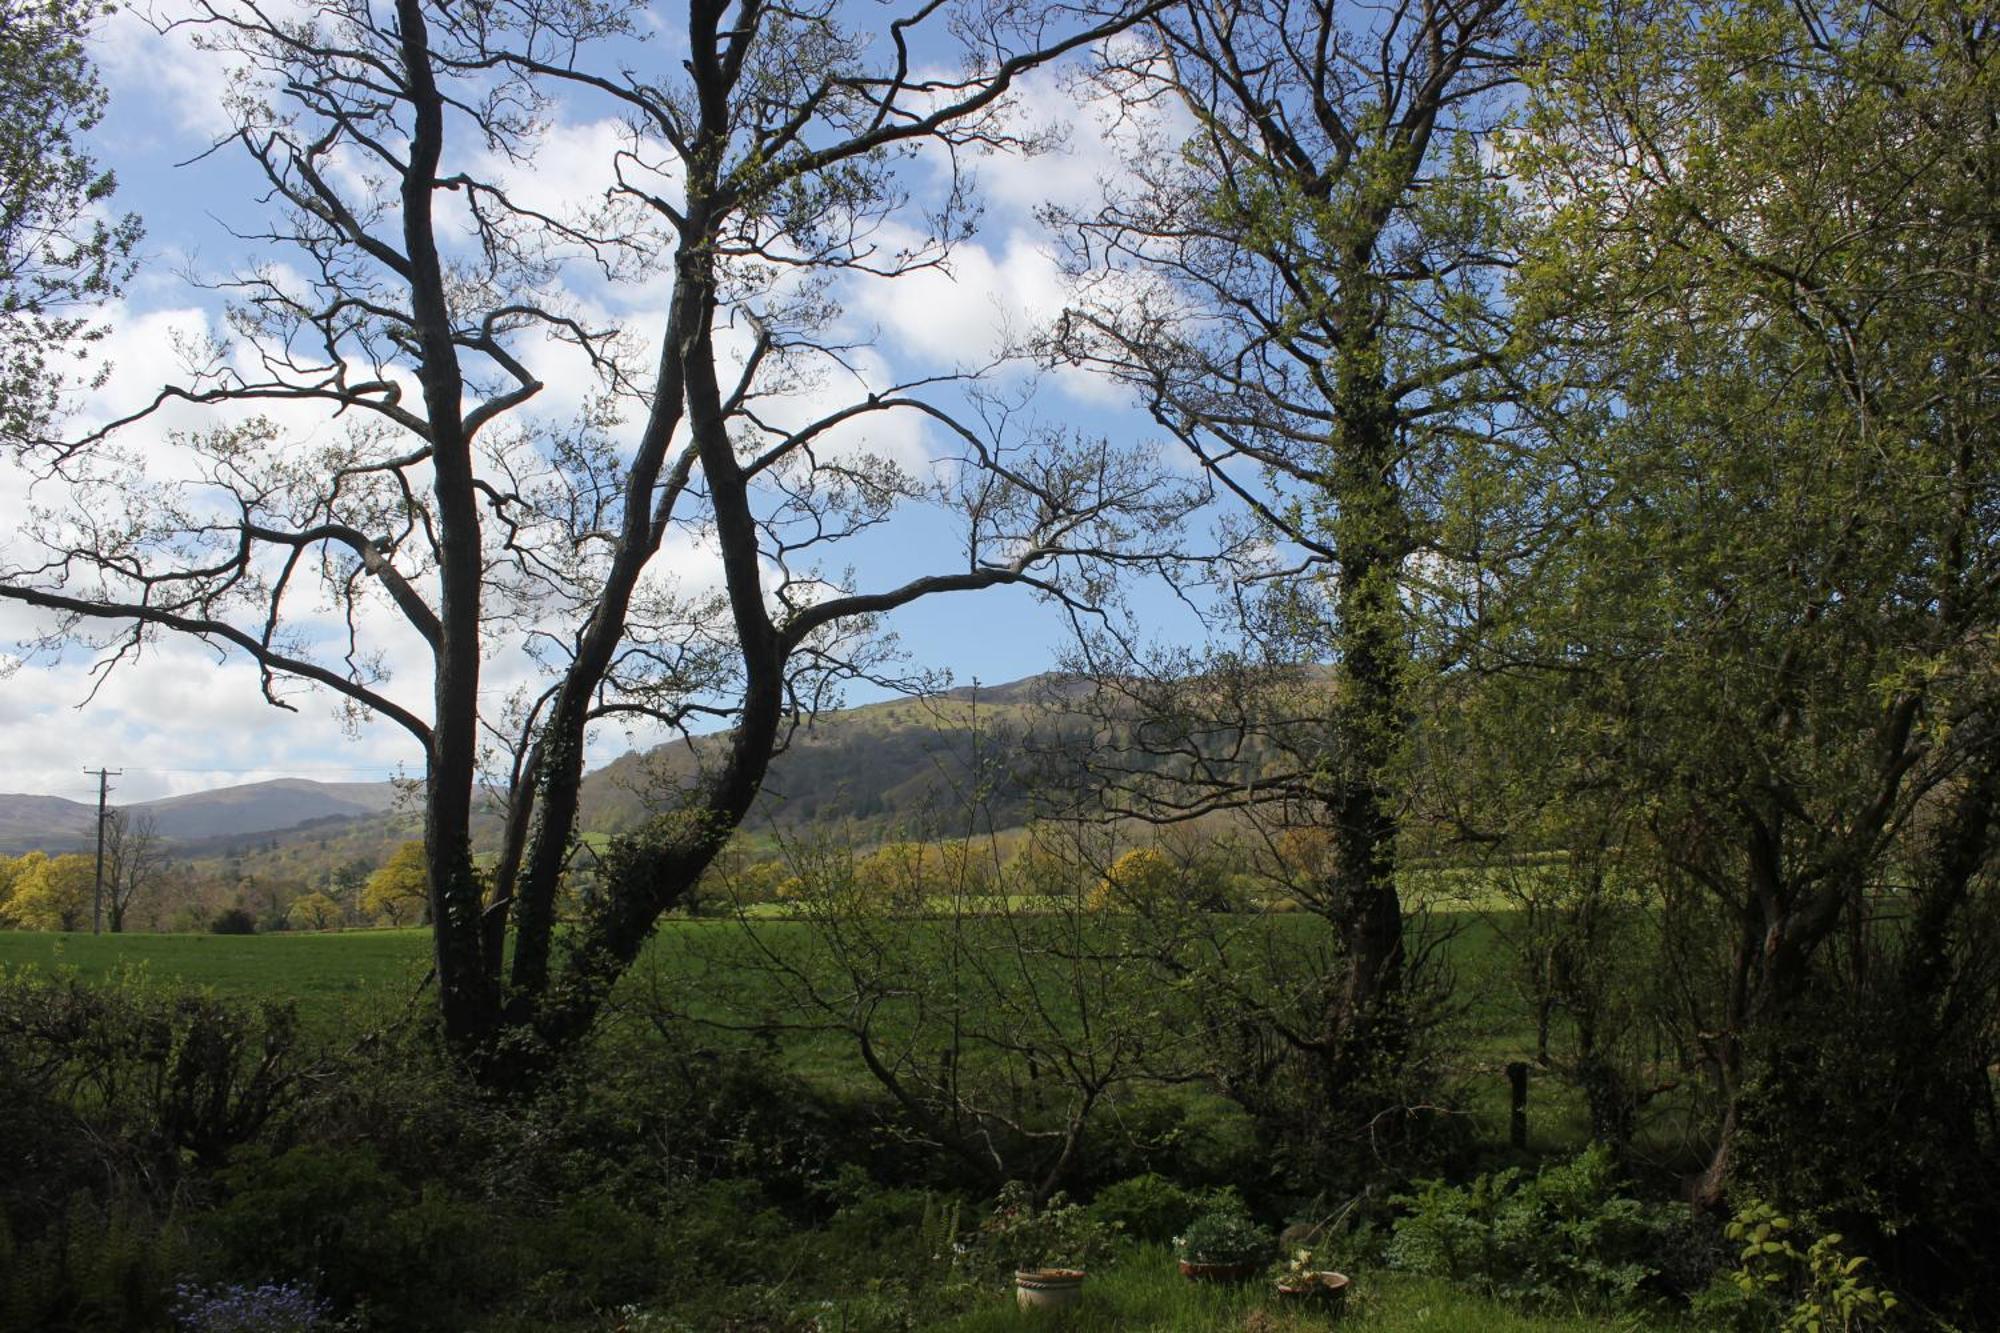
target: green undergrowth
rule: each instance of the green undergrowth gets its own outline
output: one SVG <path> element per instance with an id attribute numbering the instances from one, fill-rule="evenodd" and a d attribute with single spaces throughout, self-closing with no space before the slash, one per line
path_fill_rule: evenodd
<path id="1" fill-rule="evenodd" d="M 1437 1280 L 1377 1269 L 1356 1274 L 1349 1306 L 1340 1318 L 1281 1306 L 1263 1278 L 1239 1284 L 1195 1284 L 1180 1277 L 1167 1247 L 1146 1245 L 1089 1277 L 1080 1306 L 1065 1313 L 1019 1311 L 1010 1292 L 984 1298 L 970 1311 L 936 1327 L 954 1333 L 1315 1333 L 1319 1330 L 1376 1330 L 1382 1333 L 1583 1333 L 1587 1330 L 1645 1330 L 1683 1327 L 1639 1315 L 1526 1313 Z"/>

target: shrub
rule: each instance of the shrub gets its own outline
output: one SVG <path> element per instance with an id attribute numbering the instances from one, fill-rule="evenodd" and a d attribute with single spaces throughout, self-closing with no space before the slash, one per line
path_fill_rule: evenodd
<path id="1" fill-rule="evenodd" d="M 1751 1317 L 1745 1324 L 1774 1313 L 1781 1317 L 1784 1333 L 1817 1333 L 1824 1328 L 1855 1332 L 1887 1327 L 1900 1303 L 1894 1294 L 1873 1284 L 1866 1274 L 1868 1259 L 1847 1253 L 1839 1232 L 1811 1236 L 1812 1226 L 1783 1215 L 1768 1204 L 1753 1199 L 1740 1210 L 1726 1228 L 1727 1239 L 1740 1245 L 1739 1266 L 1729 1277 Z M 1711 1309 L 1724 1304 L 1711 1299 Z"/>
<path id="2" fill-rule="evenodd" d="M 224 910 L 215 917 L 210 926 L 211 933 L 222 935 L 249 935 L 256 933 L 257 923 L 255 916 L 246 909 L 239 907 L 233 907 Z"/>
<path id="3" fill-rule="evenodd" d="M 313 1273 L 324 1292 L 339 1304 L 367 1306 L 373 1328 L 431 1328 L 458 1321 L 512 1281 L 513 1262 L 505 1213 L 457 1199 L 439 1184 L 411 1190 L 386 1172 L 369 1149 L 306 1144 L 279 1154 L 247 1153 L 220 1177 L 230 1197 L 199 1221 L 225 1272 L 278 1282 Z"/>
<path id="4" fill-rule="evenodd" d="M 1531 1178 L 1516 1169 L 1479 1177 L 1463 1189 L 1435 1181 L 1424 1182 L 1416 1193 L 1391 1200 L 1410 1211 L 1397 1222 L 1387 1253 L 1391 1264 L 1420 1274 L 1450 1278 L 1506 1298 L 1545 1304 L 1580 1302 L 1609 1308 L 1637 1304 L 1643 1284 L 1656 1273 L 1652 1262 L 1670 1228 L 1665 1216 L 1620 1193 L 1610 1154 L 1603 1145 L 1594 1145 L 1571 1161 L 1547 1166 Z"/>
<path id="5" fill-rule="evenodd" d="M 17 1243 L 4 1211 L 0 1211 L 0 1328 L 98 1330 L 114 1333 L 162 1327 L 166 1322 L 173 1276 L 188 1262 L 187 1248 L 178 1230 L 161 1226 L 139 1202 L 121 1198 L 102 1205 L 80 1192 L 42 1234 Z"/>
<path id="6" fill-rule="evenodd" d="M 1037 1208 L 1026 1185 L 1015 1180 L 1002 1188 L 992 1213 L 977 1233 L 980 1249 L 1007 1270 L 1050 1268 L 1084 1268 L 1116 1239 L 1116 1230 L 1058 1192 Z"/>
<path id="7" fill-rule="evenodd" d="M 1174 1242 L 1180 1258 L 1191 1263 L 1228 1265 L 1265 1262 L 1271 1258 L 1273 1246 L 1271 1236 L 1240 1210 L 1224 1208 L 1209 1211 L 1195 1218 Z"/>
<path id="8" fill-rule="evenodd" d="M 137 1160 L 138 1176 L 166 1191 L 188 1164 L 211 1169 L 297 1103 L 305 1070 L 295 1012 L 288 1005 L 235 1005 L 195 991 L 167 992 L 131 981 L 95 986 L 74 977 L 51 981 L 25 976 L 0 983 L 0 1083 L 75 1120 L 68 1139 L 108 1157 Z"/>
<path id="9" fill-rule="evenodd" d="M 1089 1206 L 1091 1214 L 1100 1221 L 1140 1241 L 1164 1243 L 1182 1232 L 1204 1208 L 1203 1198 L 1156 1173 L 1149 1172 L 1113 1184 L 1100 1191 Z"/>

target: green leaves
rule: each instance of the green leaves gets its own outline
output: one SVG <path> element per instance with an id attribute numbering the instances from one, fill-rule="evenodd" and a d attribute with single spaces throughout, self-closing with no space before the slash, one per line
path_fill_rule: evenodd
<path id="1" fill-rule="evenodd" d="M 130 255 L 142 232 L 136 218 L 111 219 L 100 208 L 116 186 L 112 174 L 101 170 L 78 141 L 101 117 L 105 98 L 82 43 L 103 9 L 88 0 L 0 0 L 0 437 L 18 445 L 37 436 L 58 407 L 69 380 L 60 368 L 62 358 L 104 334 L 88 320 L 87 307 L 114 296 L 130 271 Z"/>
<path id="2" fill-rule="evenodd" d="M 1765 1299 L 1778 1298 L 1784 1303 L 1782 1328 L 1788 1333 L 1813 1333 L 1821 1329 L 1861 1330 L 1882 1327 L 1882 1318 L 1899 1305 L 1894 1293 L 1864 1283 L 1859 1277 L 1869 1261 L 1863 1256 L 1846 1254 L 1841 1233 L 1829 1231 L 1806 1243 L 1812 1224 L 1780 1214 L 1771 1204 L 1755 1199 L 1746 1202 L 1725 1229 L 1727 1239 L 1744 1242 L 1738 1268 L 1729 1279 L 1744 1294 Z"/>

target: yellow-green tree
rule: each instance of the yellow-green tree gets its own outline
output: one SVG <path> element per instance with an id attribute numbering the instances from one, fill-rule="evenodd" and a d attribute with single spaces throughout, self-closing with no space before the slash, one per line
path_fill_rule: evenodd
<path id="1" fill-rule="evenodd" d="M 943 872 L 943 859 L 934 845 L 906 840 L 886 843 L 855 863 L 854 882 L 859 903 L 872 908 L 890 910 L 918 910 L 923 907 L 928 884 L 939 880 Z"/>
<path id="2" fill-rule="evenodd" d="M 1010 895 L 1044 899 L 1083 900 L 1093 886 L 1093 875 L 1089 868 L 1093 861 L 1088 848 L 1076 845 L 1074 834 L 1043 823 L 1029 826 L 1018 852 L 1005 864 L 1001 878 L 1002 891 Z"/>
<path id="3" fill-rule="evenodd" d="M 21 874 L 26 857 L 0 857 L 0 928 L 13 924 L 9 915 L 8 906 L 14 892 L 16 882 Z M 31 853 L 27 855 L 42 855 L 39 853 Z"/>
<path id="4" fill-rule="evenodd" d="M 362 892 L 360 907 L 363 914 L 393 926 L 416 923 L 426 918 L 428 903 L 428 876 L 426 871 L 424 845 L 419 841 L 410 841 L 401 845 L 386 864 L 372 874 Z"/>
<path id="5" fill-rule="evenodd" d="M 1089 900 L 1089 908 L 1094 911 L 1110 910 L 1149 911 L 1170 904 L 1179 896 L 1181 872 L 1172 860 L 1155 848 L 1136 848 L 1121 855 L 1099 881 Z"/>
<path id="6" fill-rule="evenodd" d="M 957 839 L 932 845 L 937 864 L 932 883 L 936 892 L 969 896 L 984 896 L 995 892 L 999 886 L 994 851 L 990 843 L 980 839 Z"/>
<path id="7" fill-rule="evenodd" d="M 321 930 L 338 928 L 342 922 L 342 913 L 338 904 L 325 893 L 314 891 L 303 895 L 293 902 L 287 913 L 287 922 L 296 929 Z"/>
<path id="8" fill-rule="evenodd" d="M 82 929 L 90 919 L 95 870 L 93 858 L 78 853 L 51 858 L 34 851 L 18 859 L 12 894 L 7 903 L 7 914 L 14 924 L 25 929 L 66 931 Z"/>

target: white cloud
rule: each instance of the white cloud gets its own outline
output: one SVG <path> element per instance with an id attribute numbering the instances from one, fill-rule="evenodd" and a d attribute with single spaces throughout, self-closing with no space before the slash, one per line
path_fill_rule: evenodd
<path id="1" fill-rule="evenodd" d="M 261 701 L 256 669 L 238 656 L 222 661 L 191 641 L 167 635 L 149 647 L 142 658 L 115 669 L 86 707 L 91 682 L 75 655 L 57 664 L 29 664 L 12 671 L 0 692 L 0 730 L 7 738 L 9 761 L 4 783 L 6 790 L 82 797 L 95 786 L 80 772 L 85 765 L 127 769 L 116 782 L 120 801 L 132 801 L 285 775 L 316 777 L 331 781 L 387 777 L 400 766 L 420 774 L 423 756 L 413 739 L 395 725 L 376 721 L 348 737 L 321 698 L 293 693 L 297 713 L 284 712 Z"/>

